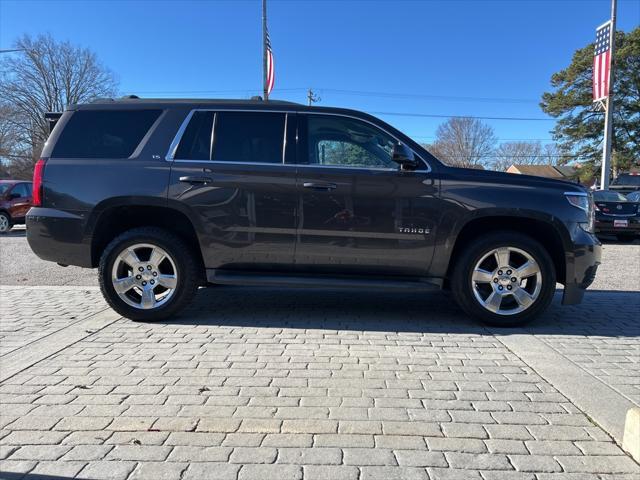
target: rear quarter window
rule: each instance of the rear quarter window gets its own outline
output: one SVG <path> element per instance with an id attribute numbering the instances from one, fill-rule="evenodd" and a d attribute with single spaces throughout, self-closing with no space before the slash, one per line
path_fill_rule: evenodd
<path id="1" fill-rule="evenodd" d="M 51 156 L 55 158 L 129 158 L 161 113 L 159 109 L 136 110 L 83 110 L 75 112 L 68 121 L 60 135 L 53 149 Z"/>

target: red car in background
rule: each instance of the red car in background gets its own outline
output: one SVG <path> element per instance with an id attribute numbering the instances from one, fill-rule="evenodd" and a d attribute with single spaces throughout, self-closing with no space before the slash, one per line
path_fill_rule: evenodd
<path id="1" fill-rule="evenodd" d="M 32 183 L 27 181 L 17 180 L 0 180 L 0 234 L 6 233 L 16 224 L 24 224 L 26 215 L 32 204 Z"/>

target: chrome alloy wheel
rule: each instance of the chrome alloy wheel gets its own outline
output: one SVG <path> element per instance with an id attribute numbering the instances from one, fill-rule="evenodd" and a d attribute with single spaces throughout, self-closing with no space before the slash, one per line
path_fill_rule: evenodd
<path id="1" fill-rule="evenodd" d="M 147 310 L 157 308 L 166 303 L 174 294 L 177 286 L 178 278 L 177 269 L 174 261 L 166 251 L 153 244 L 140 243 L 125 248 L 117 257 L 113 265 L 111 279 L 114 290 L 123 301 L 134 308 Z"/>
<path id="2" fill-rule="evenodd" d="M 498 315 L 514 315 L 527 309 L 536 301 L 541 292 L 542 282 L 541 268 L 532 256 L 525 251 L 514 247 L 500 247 L 490 251 L 481 258 L 474 267 L 471 278 L 472 288 L 477 301 L 487 310 Z"/>
<path id="3" fill-rule="evenodd" d="M 9 231 L 9 220 L 7 216 L 3 214 L 1 215 L 0 216 L 0 233 L 5 233 Z"/>

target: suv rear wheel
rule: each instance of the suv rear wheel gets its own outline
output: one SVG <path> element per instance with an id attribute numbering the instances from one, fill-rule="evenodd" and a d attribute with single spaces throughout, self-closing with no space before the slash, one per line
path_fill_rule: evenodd
<path id="1" fill-rule="evenodd" d="M 173 315 L 188 304 L 197 289 L 199 276 L 196 261 L 190 248 L 178 237 L 162 229 L 151 227 L 142 227 L 130 230 L 122 234 L 109 243 L 100 259 L 99 268 L 99 279 L 102 292 L 109 305 L 122 316 L 130 319 L 151 321 L 164 319 Z"/>
<path id="2" fill-rule="evenodd" d="M 0 234 L 6 233 L 10 231 L 12 227 L 11 219 L 9 215 L 5 212 L 0 212 Z"/>
<path id="3" fill-rule="evenodd" d="M 455 297 L 462 309 L 470 315 L 494 326 L 515 326 L 524 324 L 545 310 L 552 300 L 556 283 L 555 270 L 550 256 L 540 244 L 531 238 L 514 232 L 497 232 L 479 238 L 466 247 L 456 264 L 452 279 L 452 289 Z"/>

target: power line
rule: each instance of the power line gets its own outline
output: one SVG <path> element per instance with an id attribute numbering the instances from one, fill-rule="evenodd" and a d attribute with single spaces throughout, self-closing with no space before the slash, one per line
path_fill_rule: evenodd
<path id="1" fill-rule="evenodd" d="M 498 142 L 511 141 L 538 141 L 542 142 L 546 141 L 551 142 L 555 140 L 552 138 L 498 138 L 496 139 Z M 431 135 L 433 136 L 416 135 L 406 134 L 410 137 L 416 139 L 430 139 L 434 140 L 438 137 Z"/>
<path id="2" fill-rule="evenodd" d="M 345 95 L 375 97 L 390 98 L 423 99 L 442 100 L 494 103 L 538 103 L 538 100 L 517 98 L 497 97 L 457 96 L 437 95 L 431 95 L 408 93 L 366 91 L 326 88 L 319 88 L 316 90 L 325 93 L 332 93 L 338 95 Z M 204 94 L 227 93 L 257 93 L 259 90 L 251 89 L 234 89 L 230 90 L 151 90 L 137 91 L 137 93 L 150 94 Z M 278 88 L 273 90 L 277 92 L 292 91 L 303 91 L 307 88 L 298 87 L 296 88 Z"/>
<path id="3" fill-rule="evenodd" d="M 505 157 L 512 158 L 537 158 L 541 159 L 550 158 L 586 158 L 589 156 L 586 154 L 546 154 L 542 154 L 520 155 L 507 155 L 489 154 L 475 155 L 471 154 L 467 155 L 459 154 L 461 155 L 447 155 L 443 154 L 442 156 L 448 158 L 501 158 Z"/>
<path id="4" fill-rule="evenodd" d="M 488 116 L 466 115 L 431 114 L 421 113 L 371 111 L 367 113 L 378 115 L 433 118 L 471 118 L 489 120 L 520 121 L 556 121 L 552 118 L 532 117 L 498 117 Z M 238 90 L 177 90 L 155 91 L 136 91 L 140 94 L 171 94 L 175 95 L 182 94 L 216 94 L 243 93 L 248 95 L 255 94 L 257 90 L 246 89 L 248 90 L 236 89 Z M 485 101 L 493 100 L 487 97 L 443 97 L 437 98 L 448 99 L 473 99 Z M 274 89 L 278 92 L 290 91 L 308 91 L 308 88 L 288 88 L 286 89 Z M 403 95 L 393 93 L 385 94 L 382 92 L 359 92 L 364 94 L 381 95 Z M 322 92 L 328 91 L 353 92 L 357 91 L 326 89 L 318 89 Z M 529 101 L 521 99 L 492 99 L 498 101 Z M 415 94 L 406 94 L 409 99 Z"/>
<path id="5" fill-rule="evenodd" d="M 463 115 L 426 114 L 420 113 L 396 112 L 371 111 L 366 113 L 377 115 L 402 116 L 413 117 L 443 118 L 469 118 L 491 120 L 504 120 L 527 121 L 554 121 L 557 120 L 553 118 L 531 117 L 497 117 L 485 116 Z"/>
<path id="6" fill-rule="evenodd" d="M 423 99 L 441 100 L 466 101 L 496 103 L 538 103 L 538 100 L 516 98 L 494 97 L 455 96 L 417 94 L 407 93 L 399 93 L 364 91 L 339 89 L 321 88 L 321 92 L 327 92 L 342 95 L 367 96 L 390 98 Z"/>
<path id="7" fill-rule="evenodd" d="M 232 93 L 255 94 L 260 93 L 260 91 L 256 89 L 234 89 L 232 90 L 137 90 L 136 93 L 143 94 L 174 94 L 178 95 L 183 94 L 223 94 Z M 275 92 L 294 91 L 303 91 L 308 90 L 305 88 L 280 88 L 272 90 Z"/>

